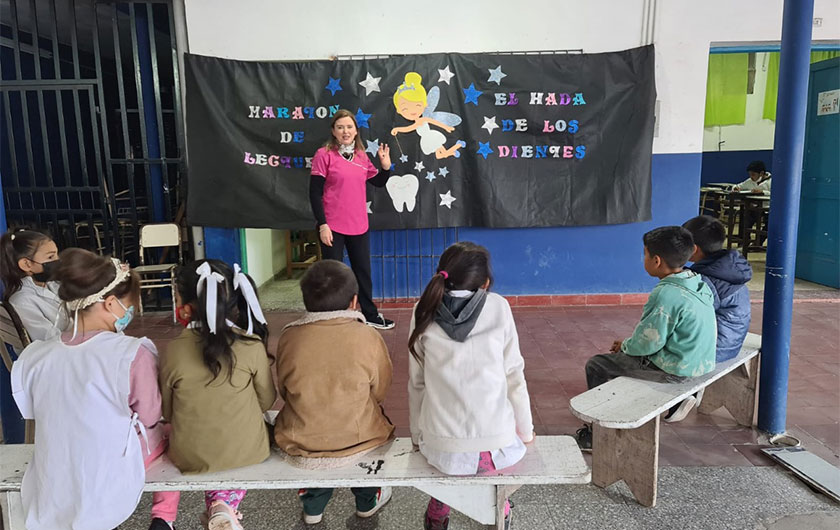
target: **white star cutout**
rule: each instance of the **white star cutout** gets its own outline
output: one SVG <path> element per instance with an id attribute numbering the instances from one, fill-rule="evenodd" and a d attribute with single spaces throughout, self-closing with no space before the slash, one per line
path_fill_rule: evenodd
<path id="1" fill-rule="evenodd" d="M 439 69 L 440 78 L 438 82 L 444 82 L 450 85 L 451 78 L 455 76 L 455 74 L 451 72 L 448 65 L 443 69 Z"/>
<path id="2" fill-rule="evenodd" d="M 495 115 L 492 118 L 484 117 L 484 125 L 481 127 L 484 128 L 488 131 L 488 134 L 492 135 L 493 130 L 500 127 L 497 124 Z"/>
<path id="3" fill-rule="evenodd" d="M 415 165 L 415 170 L 418 171 L 418 172 L 423 170 L 424 169 L 424 165 L 422 161 L 418 161 Z"/>
<path id="4" fill-rule="evenodd" d="M 365 151 L 371 154 L 371 155 L 376 156 L 379 148 L 379 142 L 378 138 L 372 141 L 370 140 L 366 140 L 367 144 L 367 147 Z"/>
<path id="5" fill-rule="evenodd" d="M 446 167 L 443 167 L 439 169 L 439 172 L 440 176 L 445 178 L 448 175 L 449 171 Z"/>
<path id="6" fill-rule="evenodd" d="M 372 208 L 371 210 L 372 202 L 373 201 L 368 201 L 366 202 L 367 208 L 367 212 L 368 214 L 372 214 Z"/>
<path id="7" fill-rule="evenodd" d="M 374 92 L 380 92 L 379 83 L 382 77 L 374 77 L 368 72 L 365 80 L 358 83 L 367 90 L 365 94 L 367 96 Z"/>
<path id="8" fill-rule="evenodd" d="M 497 66 L 497 68 L 493 69 L 487 69 L 490 73 L 490 78 L 489 76 L 488 82 L 494 82 L 498 85 L 500 85 L 500 80 L 508 75 L 504 74 L 501 70 L 501 66 Z"/>
<path id="9" fill-rule="evenodd" d="M 439 194 L 441 201 L 440 206 L 445 206 L 451 210 L 451 203 L 457 199 L 451 195 L 451 190 L 444 194 Z"/>
<path id="10" fill-rule="evenodd" d="M 402 154 L 399 158 L 399 159 L 401 163 L 405 163 L 408 162 L 408 156 L 404 154 Z"/>
<path id="11" fill-rule="evenodd" d="M 436 177 L 433 171 L 428 171 L 426 177 L 424 178 L 430 182 L 434 181 L 436 178 Z"/>

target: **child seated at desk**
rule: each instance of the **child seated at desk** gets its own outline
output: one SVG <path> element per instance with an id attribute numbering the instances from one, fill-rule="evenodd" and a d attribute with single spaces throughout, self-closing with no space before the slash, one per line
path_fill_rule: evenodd
<path id="1" fill-rule="evenodd" d="M 733 191 L 747 191 L 769 195 L 771 188 L 771 173 L 767 171 L 764 162 L 759 160 L 751 162 L 747 167 L 748 178 L 742 182 L 733 187 Z"/>

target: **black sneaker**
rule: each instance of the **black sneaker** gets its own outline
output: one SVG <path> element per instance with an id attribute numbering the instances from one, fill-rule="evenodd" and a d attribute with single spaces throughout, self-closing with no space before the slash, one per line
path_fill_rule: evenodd
<path id="1" fill-rule="evenodd" d="M 394 321 L 387 319 L 380 313 L 377 316 L 371 319 L 367 319 L 367 325 L 381 330 L 387 330 L 391 329 L 395 327 Z"/>
<path id="2" fill-rule="evenodd" d="M 173 530 L 174 527 L 169 525 L 164 519 L 158 518 L 153 518 L 149 527 L 149 530 Z"/>
<path id="3" fill-rule="evenodd" d="M 577 430 L 575 436 L 576 441 L 581 451 L 583 452 L 592 453 L 592 433 L 591 429 L 587 424 L 585 426 Z"/>

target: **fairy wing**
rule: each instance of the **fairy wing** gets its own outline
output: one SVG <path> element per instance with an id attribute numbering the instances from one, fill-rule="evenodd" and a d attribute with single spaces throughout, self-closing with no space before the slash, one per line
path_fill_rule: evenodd
<path id="1" fill-rule="evenodd" d="M 427 92 L 427 106 L 423 113 L 424 118 L 425 117 L 431 118 L 452 127 L 459 125 L 462 120 L 460 116 L 449 112 L 441 111 L 435 111 L 440 101 L 440 92 L 439 87 L 435 86 Z"/>
<path id="2" fill-rule="evenodd" d="M 453 113 L 442 111 L 431 112 L 429 117 L 442 123 L 446 125 L 454 127 L 459 125 L 462 121 L 461 117 Z"/>
<path id="3" fill-rule="evenodd" d="M 440 97 L 440 92 L 439 87 L 435 86 L 428 91 L 427 96 L 427 104 L 422 115 L 425 117 L 431 117 L 437 107 L 439 103 Z"/>

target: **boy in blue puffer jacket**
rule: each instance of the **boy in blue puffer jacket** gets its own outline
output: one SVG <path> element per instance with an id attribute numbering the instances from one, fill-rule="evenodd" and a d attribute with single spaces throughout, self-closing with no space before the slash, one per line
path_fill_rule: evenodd
<path id="1" fill-rule="evenodd" d="M 694 263 L 689 269 L 700 274 L 702 278 L 710 287 L 714 296 L 714 305 L 717 323 L 716 362 L 726 361 L 737 356 L 742 346 L 750 325 L 751 309 L 747 282 L 752 278 L 752 270 L 749 263 L 739 251 L 722 249 L 726 235 L 724 226 L 717 218 L 701 215 L 691 219 L 682 226 L 692 234 L 696 248 L 689 261 Z"/>

